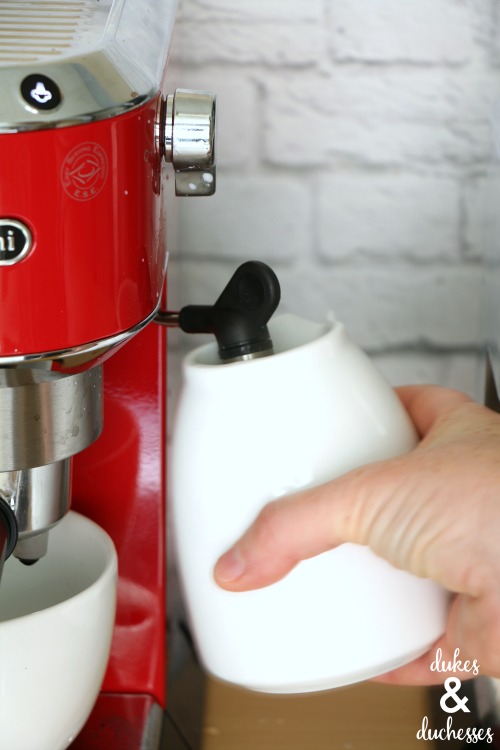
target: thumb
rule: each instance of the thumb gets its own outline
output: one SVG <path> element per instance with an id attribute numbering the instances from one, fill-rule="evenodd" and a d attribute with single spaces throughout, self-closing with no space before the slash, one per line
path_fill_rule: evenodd
<path id="1" fill-rule="evenodd" d="M 425 453 L 418 449 L 408 455 L 361 467 L 328 483 L 273 502 L 265 506 L 252 525 L 234 546 L 219 559 L 214 571 L 215 581 L 226 590 L 239 591 L 264 587 L 279 580 L 301 560 L 312 557 L 348 541 L 368 546 L 397 566 L 426 577 L 435 575 L 431 553 L 436 541 L 436 531 L 445 525 L 436 526 L 436 487 L 439 491 L 442 456 L 425 461 Z M 398 394 L 422 438 L 421 448 L 452 439 L 463 432 L 463 421 L 447 426 L 447 416 L 471 401 L 464 394 L 442 388 L 417 386 L 399 389 Z M 442 515 L 450 510 L 444 501 L 440 506 Z M 418 552 L 427 548 L 426 556 Z M 451 467 L 450 475 L 457 473 Z"/>
<path id="2" fill-rule="evenodd" d="M 220 586 L 233 592 L 264 587 L 282 578 L 300 561 L 317 555 L 331 549 L 345 541 L 364 543 L 361 519 L 357 518 L 356 508 L 367 504 L 363 500 L 367 490 L 373 492 L 382 464 L 374 464 L 351 472 L 332 482 L 272 502 L 265 506 L 250 527 L 231 549 L 220 558 L 215 567 L 214 578 Z"/>

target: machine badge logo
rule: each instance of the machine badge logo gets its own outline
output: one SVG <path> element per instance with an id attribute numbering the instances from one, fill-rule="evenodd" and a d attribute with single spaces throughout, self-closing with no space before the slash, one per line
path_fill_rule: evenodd
<path id="1" fill-rule="evenodd" d="M 85 142 L 72 149 L 66 157 L 62 165 L 61 176 L 63 187 L 66 193 L 72 198 L 79 201 L 87 201 L 92 199 L 100 193 L 106 181 L 108 173 L 108 161 L 106 153 L 102 146 L 93 142 Z"/>
<path id="2" fill-rule="evenodd" d="M 32 235 L 28 227 L 24 224 L 16 220 L 8 218 L 0 219 L 0 266 L 14 264 L 26 257 L 32 246 Z"/>

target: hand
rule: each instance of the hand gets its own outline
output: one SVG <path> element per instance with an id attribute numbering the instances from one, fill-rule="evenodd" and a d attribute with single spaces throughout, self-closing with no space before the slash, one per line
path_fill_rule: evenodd
<path id="1" fill-rule="evenodd" d="M 324 485 L 272 502 L 263 509 L 253 524 L 234 546 L 219 559 L 213 574 L 220 587 L 236 592 L 264 587 L 282 578 L 299 562 L 347 542 L 365 545 L 397 567 L 419 576 L 433 579 L 454 594 L 448 617 L 446 633 L 427 654 L 414 662 L 383 677 L 383 681 L 404 684 L 429 684 L 443 681 L 444 675 L 429 670 L 438 647 L 442 649 L 443 660 L 452 661 L 455 648 L 460 648 L 461 658 L 476 659 L 482 673 L 500 677 L 500 416 L 484 407 L 477 405 L 462 393 L 432 386 L 399 388 L 398 393 L 421 437 L 418 447 L 406 456 L 362 467 Z"/>

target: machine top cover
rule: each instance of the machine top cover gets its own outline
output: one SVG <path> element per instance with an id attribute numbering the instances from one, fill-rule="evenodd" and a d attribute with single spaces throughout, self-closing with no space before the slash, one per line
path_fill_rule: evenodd
<path id="1" fill-rule="evenodd" d="M 42 0 L 21 1 L 15 0 L 0 0 L 0 88 L 3 98 L 0 120 L 0 133 L 76 124 L 103 118 L 141 104 L 159 91 L 163 76 L 178 0 Z"/>

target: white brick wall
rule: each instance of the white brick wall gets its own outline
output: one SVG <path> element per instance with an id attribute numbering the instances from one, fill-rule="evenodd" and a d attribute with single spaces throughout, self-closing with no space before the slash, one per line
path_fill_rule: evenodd
<path id="1" fill-rule="evenodd" d="M 182 86 L 216 91 L 219 101 L 218 192 L 212 199 L 182 199 L 181 246 L 173 249 L 170 270 L 170 306 L 214 300 L 230 274 L 243 259 L 257 258 L 270 262 L 280 277 L 283 289 L 282 307 L 316 319 L 332 308 L 358 342 L 372 353 L 392 382 L 437 382 L 458 387 L 481 398 L 479 342 L 482 334 L 481 258 L 489 232 L 485 208 L 498 180 L 493 174 L 489 117 L 493 102 L 500 99 L 500 0 L 182 0 L 178 35 L 181 42 Z M 172 361 L 177 368 L 183 335 L 171 335 Z"/>
<path id="2" fill-rule="evenodd" d="M 329 29 L 331 36 L 331 48 L 338 60 L 393 63 L 401 62 L 441 64 L 460 64 L 468 62 L 474 55 L 474 26 L 477 20 L 477 9 L 474 4 L 455 0 L 377 0 L 368 2 L 364 0 L 330 3 Z"/>

